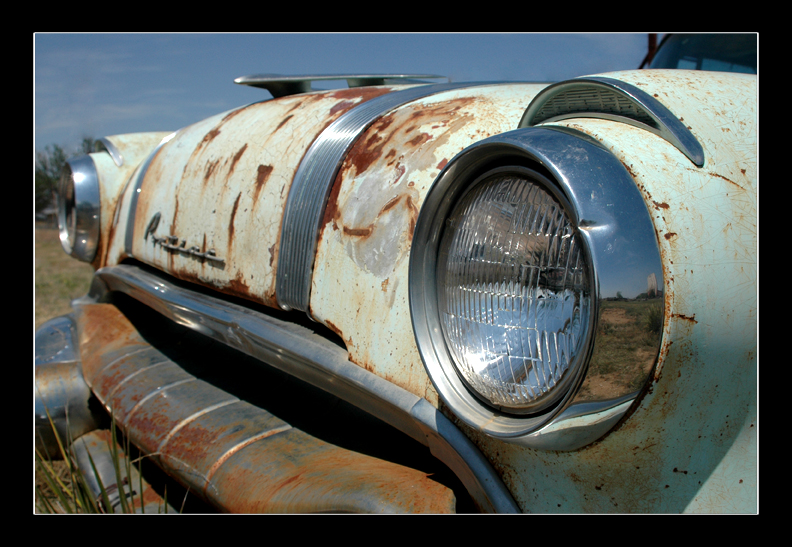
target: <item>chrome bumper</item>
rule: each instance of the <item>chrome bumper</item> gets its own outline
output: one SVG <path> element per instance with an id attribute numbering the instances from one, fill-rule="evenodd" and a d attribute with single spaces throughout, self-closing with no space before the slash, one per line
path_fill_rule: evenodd
<path id="1" fill-rule="evenodd" d="M 427 402 L 350 363 L 344 349 L 300 326 L 288 323 L 206 295 L 184 289 L 158 276 L 133 266 L 118 266 L 97 271 L 90 295 L 74 306 L 75 338 L 86 383 L 131 441 L 177 479 L 225 512 L 305 512 L 328 511 L 375 512 L 453 512 L 454 492 L 428 478 L 425 473 L 335 446 L 307 434 L 275 416 L 191 374 L 145 340 L 114 304 L 97 303 L 114 291 L 123 292 L 179 323 L 318 387 L 385 421 L 426 446 L 458 476 L 481 511 L 516 512 L 517 506 L 487 461 L 452 423 Z M 55 359 L 37 368 L 53 369 Z"/>

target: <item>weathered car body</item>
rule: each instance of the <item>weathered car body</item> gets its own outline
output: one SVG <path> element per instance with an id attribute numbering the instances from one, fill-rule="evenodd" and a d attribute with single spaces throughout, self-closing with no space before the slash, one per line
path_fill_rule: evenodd
<path id="1" fill-rule="evenodd" d="M 37 334 L 38 416 L 46 405 L 62 435 L 77 436 L 92 428 L 87 398 L 92 393 L 133 443 L 169 473 L 223 510 L 248 512 L 379 511 L 454 511 L 454 494 L 425 473 L 390 461 L 380 446 L 375 459 L 304 434 L 274 411 L 228 394 L 234 384 L 257 390 L 233 363 L 161 347 L 185 336 L 169 330 L 182 326 L 325 391 L 413 437 L 454 473 L 478 510 L 500 512 L 757 512 L 757 93 L 755 76 L 685 71 L 640 70 L 589 76 L 553 85 L 517 83 L 439 84 L 384 82 L 341 90 L 289 92 L 284 79 L 250 78 L 243 83 L 271 87 L 275 98 L 223 113 L 173 133 L 107 137 L 103 150 L 70 164 L 62 215 L 64 248 L 98 270 L 90 294 L 75 303 L 75 314 L 44 326 Z M 566 240 L 581 248 L 580 284 L 548 292 L 549 267 L 539 267 L 538 295 L 519 301 L 529 307 L 575 291 L 574 318 L 558 328 L 557 379 L 533 389 L 542 357 L 527 357 L 522 393 L 509 400 L 491 398 L 455 364 L 454 339 L 472 337 L 469 325 L 480 325 L 487 355 L 502 355 L 488 333 L 498 327 L 532 337 L 540 328 L 503 326 L 495 316 L 517 308 L 503 287 L 478 291 L 462 336 L 442 322 L 456 313 L 442 311 L 450 241 L 458 203 L 503 172 L 529 178 L 566 211 Z M 150 320 L 128 308 L 127 295 L 166 318 L 154 335 L 142 334 Z M 65 395 L 47 384 L 64 385 L 63 365 L 88 383 Z M 296 410 L 308 408 L 300 388 L 292 393 L 281 393 Z M 211 370 L 220 385 L 190 371 L 190 365 Z M 637 333 L 642 342 L 624 349 L 612 349 Z M 658 326 L 645 326 L 653 307 Z M 78 419 L 65 426 L 66 411 Z"/>

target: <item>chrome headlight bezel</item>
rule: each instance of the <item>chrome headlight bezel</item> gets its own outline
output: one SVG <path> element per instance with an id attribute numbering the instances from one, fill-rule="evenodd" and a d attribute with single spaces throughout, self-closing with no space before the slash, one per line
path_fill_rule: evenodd
<path id="1" fill-rule="evenodd" d="M 101 203 L 98 172 L 92 158 L 86 155 L 69 160 L 59 181 L 58 202 L 58 226 L 61 245 L 66 253 L 81 261 L 92 262 L 96 254 L 100 235 L 100 213 Z"/>
<path id="2" fill-rule="evenodd" d="M 604 400 L 595 400 L 580 394 L 597 341 L 601 302 L 619 287 L 618 294 L 628 294 L 626 287 L 654 275 L 662 288 L 662 266 L 654 228 L 645 203 L 633 179 L 615 156 L 596 142 L 581 133 L 536 127 L 501 134 L 472 145 L 452 159 L 438 176 L 426 197 L 415 228 L 410 263 L 410 306 L 416 341 L 426 369 L 441 399 L 462 421 L 488 435 L 532 447 L 560 450 L 572 450 L 593 442 L 611 428 L 628 409 L 640 390 L 623 392 Z M 589 270 L 589 283 L 592 302 L 585 342 L 568 379 L 548 404 L 523 412 L 490 404 L 459 377 L 441 328 L 437 289 L 437 262 L 446 220 L 460 198 L 489 171 L 510 166 L 516 171 L 528 169 L 539 173 L 545 187 L 563 206 L 580 239 Z M 647 379 L 652 372 L 641 369 L 637 371 Z M 659 350 L 660 336 L 658 332 L 655 344 Z"/>

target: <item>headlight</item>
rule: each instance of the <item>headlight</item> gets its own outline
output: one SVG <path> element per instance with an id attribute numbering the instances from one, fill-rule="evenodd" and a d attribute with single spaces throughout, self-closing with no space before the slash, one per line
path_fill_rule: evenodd
<path id="1" fill-rule="evenodd" d="M 416 224 L 410 259 L 410 308 L 416 340 L 425 368 L 444 403 L 464 422 L 488 435 L 535 448 L 572 451 L 601 437 L 626 413 L 651 375 L 662 333 L 641 331 L 642 344 L 656 348 L 648 361 L 614 349 L 618 344 L 601 344 L 600 314 L 604 308 L 612 318 L 614 305 L 630 307 L 630 323 L 639 329 L 648 308 L 662 309 L 662 266 L 655 232 L 645 202 L 630 174 L 613 154 L 580 132 L 532 127 L 498 135 L 471 145 L 448 163 L 427 193 Z M 604 393 L 597 385 L 616 386 Z M 596 384 L 587 377 L 593 367 Z"/>
<path id="2" fill-rule="evenodd" d="M 471 391 L 495 408 L 518 413 L 538 412 L 553 405 L 567 390 L 580 368 L 591 323 L 592 301 L 588 269 L 579 236 L 566 211 L 569 207 L 563 198 L 552 191 L 553 184 L 537 172 L 517 167 L 504 167 L 488 172 L 477 180 L 449 214 L 441 241 L 437 268 L 438 310 L 445 341 L 454 358 L 454 368 Z"/>
<path id="3" fill-rule="evenodd" d="M 60 241 L 65 252 L 82 261 L 91 262 L 96 254 L 100 231 L 100 194 L 97 170 L 90 156 L 82 156 L 68 161 L 59 183 L 58 210 L 58 224 Z"/>

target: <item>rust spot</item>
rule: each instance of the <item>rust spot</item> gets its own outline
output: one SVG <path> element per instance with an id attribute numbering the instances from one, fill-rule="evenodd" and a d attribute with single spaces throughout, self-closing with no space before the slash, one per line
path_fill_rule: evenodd
<path id="1" fill-rule="evenodd" d="M 695 319 L 695 314 L 692 316 L 687 316 L 683 314 L 677 313 L 673 313 L 672 316 L 689 321 L 696 324 L 698 323 Z"/>
<path id="2" fill-rule="evenodd" d="M 339 328 L 335 325 L 329 320 L 325 320 L 325 325 L 329 328 L 340 337 L 343 338 L 341 329 Z"/>
<path id="3" fill-rule="evenodd" d="M 300 479 L 302 474 L 298 472 L 298 474 L 291 477 L 281 483 L 275 490 L 280 489 L 286 486 L 291 483 Z"/>
<path id="4" fill-rule="evenodd" d="M 389 278 L 386 278 L 381 284 L 381 288 L 383 292 L 387 292 L 387 288 L 389 283 Z"/>
<path id="5" fill-rule="evenodd" d="M 372 86 L 370 87 L 365 87 L 341 89 L 332 91 L 328 96 L 333 98 L 344 99 L 346 100 L 359 98 L 360 100 L 357 105 L 377 97 L 391 92 L 391 87 L 382 87 Z"/>
<path id="6" fill-rule="evenodd" d="M 204 176 L 203 180 L 204 184 L 206 184 L 217 166 L 219 162 L 219 160 L 215 160 L 214 162 L 207 162 Z"/>
<path id="7" fill-rule="evenodd" d="M 257 169 L 256 183 L 256 187 L 254 195 L 254 202 L 258 200 L 260 193 L 273 169 L 273 167 L 269 165 L 259 165 Z"/>
<path id="8" fill-rule="evenodd" d="M 228 230 L 229 236 L 229 251 L 233 244 L 235 228 L 234 227 L 234 222 L 236 214 L 238 209 L 239 203 L 241 196 L 241 191 L 237 197 L 234 203 L 230 217 Z"/>
<path id="9" fill-rule="evenodd" d="M 370 372 L 374 372 L 374 367 L 370 364 L 357 358 L 353 353 L 349 353 L 349 360 L 355 364 L 361 367 Z"/>
<path id="10" fill-rule="evenodd" d="M 227 294 L 238 296 L 249 299 L 251 298 L 250 288 L 245 282 L 243 273 L 239 272 L 230 282 L 224 290 Z"/>
<path id="11" fill-rule="evenodd" d="M 114 229 L 111 225 L 110 232 L 109 236 L 106 241 L 102 236 L 101 229 L 99 232 L 99 238 L 97 242 L 97 251 L 91 265 L 96 271 L 101 267 L 102 263 L 102 257 L 104 256 L 106 260 L 106 252 L 109 247 L 109 242 L 113 240 L 111 239 Z"/>
<path id="12" fill-rule="evenodd" d="M 389 210 L 395 206 L 401 199 L 404 196 L 398 196 L 393 198 L 386 203 L 381 210 L 381 213 Z"/>
<path id="13" fill-rule="evenodd" d="M 343 229 L 343 233 L 346 235 L 360 237 L 366 237 L 370 236 L 373 230 L 373 226 L 369 226 L 365 228 L 349 228 L 345 226 Z"/>
<path id="14" fill-rule="evenodd" d="M 325 210 L 321 226 L 325 227 L 328 223 L 332 221 L 333 229 L 337 231 L 338 229 L 337 223 L 335 222 L 338 217 L 338 197 L 340 190 L 343 176 L 342 178 L 340 171 L 332 187 Z"/>
<path id="15" fill-rule="evenodd" d="M 666 203 L 659 203 L 655 201 L 652 201 L 652 202 L 658 210 L 659 209 L 668 209 L 671 207 Z"/>
<path id="16" fill-rule="evenodd" d="M 396 166 L 396 170 L 399 174 L 393 182 L 395 186 L 401 178 L 405 172 L 406 170 L 405 166 L 401 165 Z"/>
<path id="17" fill-rule="evenodd" d="M 622 165 L 623 165 L 630 175 L 631 177 L 635 179 L 636 177 L 635 173 L 632 171 L 631 166 L 627 164 L 622 161 Z"/>
<path id="18" fill-rule="evenodd" d="M 289 114 L 291 115 L 286 116 L 278 125 L 275 130 L 276 132 L 293 117 L 293 114 Z"/>
<path id="19" fill-rule="evenodd" d="M 709 174 L 714 177 L 720 178 L 730 183 L 739 188 L 744 190 L 744 188 L 738 184 L 731 180 L 726 177 L 719 174 L 718 173 L 710 172 Z M 744 175 L 744 170 L 742 170 L 742 171 Z"/>
<path id="20" fill-rule="evenodd" d="M 233 172 L 235 168 L 235 166 L 241 157 L 244 153 L 247 147 L 247 143 L 243 145 L 233 157 L 232 160 L 229 170 L 229 174 Z"/>
<path id="21" fill-rule="evenodd" d="M 171 221 L 170 230 L 170 234 L 176 233 L 176 223 L 178 215 L 179 207 L 179 198 L 178 193 L 175 198 L 174 214 Z M 172 270 L 174 267 L 174 254 L 169 252 L 168 257 L 168 267 Z"/>
<path id="22" fill-rule="evenodd" d="M 204 137 L 199 144 L 197 148 L 199 149 L 210 142 L 218 135 L 222 132 L 216 127 L 207 133 Z"/>
<path id="23" fill-rule="evenodd" d="M 448 161 L 448 159 L 446 158 L 444 158 L 438 163 L 437 168 L 437 169 L 441 170 L 447 165 Z"/>
<path id="24" fill-rule="evenodd" d="M 276 245 L 274 242 L 273 245 L 268 248 L 268 251 L 270 255 L 269 264 L 270 267 L 272 267 L 274 259 L 275 254 L 274 251 Z"/>
<path id="25" fill-rule="evenodd" d="M 391 139 L 396 138 L 399 131 L 389 130 L 390 126 L 398 119 L 404 120 L 404 112 L 397 110 L 381 118 L 371 126 L 359 143 L 355 146 L 347 158 L 346 165 L 355 167 L 357 174 L 365 171 L 375 162 L 383 157 L 387 157 L 391 150 L 384 151 Z M 449 102 L 416 109 L 408 115 L 406 120 L 401 123 L 402 128 L 420 127 L 422 120 L 453 120 L 458 111 L 471 102 L 474 98 L 460 98 Z M 424 133 L 413 138 L 410 142 L 414 147 L 429 140 L 429 136 Z"/>
<path id="26" fill-rule="evenodd" d="M 426 133 L 421 133 L 412 139 L 406 142 L 411 146 L 418 147 L 429 140 L 430 140 L 431 136 Z"/>
<path id="27" fill-rule="evenodd" d="M 414 203 L 411 196 L 408 196 L 406 201 L 408 208 L 410 211 L 410 220 L 409 231 L 408 235 L 411 242 L 417 220 L 418 212 L 418 207 Z"/>
<path id="28" fill-rule="evenodd" d="M 381 135 L 385 133 L 389 126 L 393 123 L 395 119 L 392 115 L 388 115 L 377 121 L 372 128 L 376 126 L 376 129 L 367 132 L 361 146 L 355 146 L 348 156 L 346 162 L 356 167 L 356 172 L 361 173 L 365 171 L 381 157 L 384 146 L 388 141 L 383 139 Z M 393 133 L 387 133 L 389 138 Z"/>
<path id="29" fill-rule="evenodd" d="M 664 238 L 667 240 L 669 240 L 677 235 L 677 233 L 671 232 L 664 234 Z"/>
<path id="30" fill-rule="evenodd" d="M 223 118 L 218 126 L 223 124 L 232 118 L 247 109 L 244 107 L 233 111 L 228 114 Z"/>
<path id="31" fill-rule="evenodd" d="M 345 100 L 338 103 L 331 108 L 329 112 L 331 116 L 339 112 L 344 112 L 352 107 L 355 103 L 353 101 Z"/>

